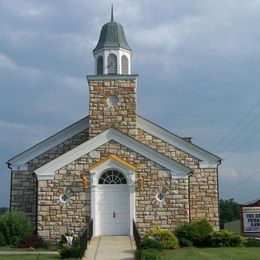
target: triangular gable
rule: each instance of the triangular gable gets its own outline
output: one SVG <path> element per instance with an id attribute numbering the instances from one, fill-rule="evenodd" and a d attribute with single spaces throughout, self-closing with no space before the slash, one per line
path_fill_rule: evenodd
<path id="1" fill-rule="evenodd" d="M 193 144 L 186 141 L 182 138 L 167 130 L 145 119 L 140 116 L 137 116 L 137 123 L 139 128 L 152 135 L 187 153 L 199 159 L 201 168 L 214 167 L 219 163 L 221 159 L 217 156 Z M 66 128 L 30 148 L 7 161 L 7 164 L 11 165 L 13 170 L 28 170 L 26 163 L 65 141 L 74 136 L 85 130 L 89 127 L 89 116 L 87 116 Z"/>
<path id="2" fill-rule="evenodd" d="M 30 148 L 7 161 L 7 164 L 11 165 L 13 170 L 26 170 L 28 169 L 28 165 L 26 165 L 27 162 L 35 158 L 51 149 L 69 139 L 80 133 L 88 128 L 89 124 L 89 116 L 87 116 L 78 121 L 46 139 Z"/>
<path id="3" fill-rule="evenodd" d="M 203 168 L 212 168 L 217 167 L 221 160 L 219 157 L 203 149 L 196 145 L 189 142 L 169 131 L 139 116 L 137 118 L 137 123 L 139 128 L 152 135 L 160 139 L 181 150 L 187 153 L 200 160 L 200 167 Z"/>
<path id="4" fill-rule="evenodd" d="M 188 176 L 191 172 L 189 168 L 166 156 L 162 154 L 140 142 L 130 137 L 115 129 L 111 128 L 94 137 L 82 144 L 62 155 L 50 162 L 35 170 L 35 172 L 39 180 L 48 179 L 53 179 L 54 177 L 55 171 L 74 161 L 79 158 L 88 153 L 96 149 L 111 140 L 113 140 L 145 157 L 154 162 L 164 167 L 170 171 L 173 178 L 184 178 Z"/>

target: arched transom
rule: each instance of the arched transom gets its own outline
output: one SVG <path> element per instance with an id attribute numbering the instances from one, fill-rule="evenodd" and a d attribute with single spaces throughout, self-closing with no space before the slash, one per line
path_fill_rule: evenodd
<path id="1" fill-rule="evenodd" d="M 124 175 L 120 172 L 117 170 L 111 169 L 104 172 L 99 179 L 98 185 L 99 184 L 127 184 L 127 181 Z"/>

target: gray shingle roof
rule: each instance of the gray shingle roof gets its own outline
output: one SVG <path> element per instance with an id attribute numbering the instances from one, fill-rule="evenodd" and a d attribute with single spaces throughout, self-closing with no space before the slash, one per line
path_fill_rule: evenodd
<path id="1" fill-rule="evenodd" d="M 100 49 L 105 48 L 121 47 L 122 48 L 131 51 L 131 49 L 128 44 L 125 37 L 124 31 L 122 25 L 116 22 L 112 21 L 107 23 L 102 27 L 102 28 L 97 46 L 95 48 L 93 51 L 94 52 Z"/>

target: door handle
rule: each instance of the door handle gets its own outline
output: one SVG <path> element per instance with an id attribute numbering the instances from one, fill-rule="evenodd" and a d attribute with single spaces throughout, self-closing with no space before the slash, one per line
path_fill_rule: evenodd
<path id="1" fill-rule="evenodd" d="M 113 212 L 113 218 L 115 218 L 115 212 Z"/>

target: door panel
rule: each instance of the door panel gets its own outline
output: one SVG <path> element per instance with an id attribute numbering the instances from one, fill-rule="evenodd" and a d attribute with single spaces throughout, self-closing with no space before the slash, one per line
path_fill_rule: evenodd
<path id="1" fill-rule="evenodd" d="M 100 230 L 100 235 L 129 235 L 129 226 L 130 222 L 129 207 L 129 197 L 128 186 L 123 184 L 116 184 L 111 186 L 105 185 L 100 185 L 97 198 L 97 216 L 99 220 Z"/>

